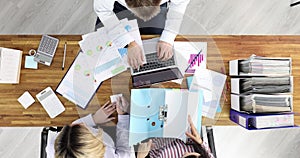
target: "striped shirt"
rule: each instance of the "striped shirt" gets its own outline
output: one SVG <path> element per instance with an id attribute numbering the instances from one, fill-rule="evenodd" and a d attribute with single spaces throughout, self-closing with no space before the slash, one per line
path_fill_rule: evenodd
<path id="1" fill-rule="evenodd" d="M 149 154 L 150 158 L 178 158 L 182 157 L 185 153 L 191 152 L 195 152 L 195 151 L 192 145 L 188 145 L 183 142 L 182 140 L 174 138 L 153 138 L 152 141 L 153 146 L 149 152 Z M 207 144 L 203 143 L 202 146 L 208 153 L 210 157 L 210 158 L 214 158 L 214 157 L 209 148 Z"/>
<path id="2" fill-rule="evenodd" d="M 182 157 L 185 153 L 190 152 L 194 152 L 193 146 L 191 145 L 186 145 L 182 140 L 173 138 L 156 138 L 152 139 L 152 144 L 154 144 L 154 146 L 149 153 L 149 156 L 152 158 L 178 158 Z"/>

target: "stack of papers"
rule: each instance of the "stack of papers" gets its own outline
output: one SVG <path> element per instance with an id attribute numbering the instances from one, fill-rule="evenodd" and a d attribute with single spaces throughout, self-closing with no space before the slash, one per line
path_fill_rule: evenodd
<path id="1" fill-rule="evenodd" d="M 86 59 L 87 60 L 80 63 L 75 63 L 80 65 L 88 71 L 93 74 L 95 79 L 98 81 L 103 81 L 116 75 L 126 70 L 127 69 L 126 65 L 123 61 L 117 49 L 113 44 L 111 40 L 108 36 L 104 27 L 95 32 L 87 34 L 82 36 L 83 40 L 79 42 L 79 44 L 81 48 Z"/>
<path id="2" fill-rule="evenodd" d="M 105 61 L 107 61 L 120 57 L 122 61 L 117 61 L 127 68 L 129 68 L 129 66 L 127 60 L 127 51 L 124 51 L 124 47 L 131 42 L 126 38 L 119 37 L 127 33 L 135 42 L 139 45 L 143 52 L 143 45 L 140 34 L 138 25 L 136 19 L 132 20 L 129 20 L 125 18 L 119 21 L 121 22 L 111 29 L 106 27 L 99 28 L 96 32 L 89 33 L 82 36 L 83 40 L 79 42 L 79 44 L 83 52 L 88 55 L 93 54 L 96 52 L 103 51 L 108 52 L 105 57 L 99 54 L 97 55 L 99 56 L 93 56 L 94 61 L 92 62 L 94 63 L 96 62 L 101 65 Z M 108 50 L 107 46 L 112 47 L 112 48 Z M 110 50 L 113 48 L 115 49 L 114 50 Z M 98 58 L 101 57 L 101 59 Z M 144 57 L 145 59 L 145 54 Z"/>
<path id="3" fill-rule="evenodd" d="M 291 71 L 291 63 L 290 58 L 274 58 L 260 57 L 253 55 L 248 59 L 240 62 L 239 65 L 240 68 L 243 73 L 254 74 L 261 74 L 268 75 L 272 74 L 283 75 L 290 75 Z"/>
<path id="4" fill-rule="evenodd" d="M 127 52 L 126 48 L 122 48 L 131 41 L 121 40 L 124 38 L 118 38 L 124 34 L 128 33 L 136 42 L 142 46 L 142 42 L 136 20 L 130 20 L 124 19 L 120 21 L 115 20 L 114 25 L 100 28 L 95 32 L 89 33 L 82 36 L 82 39 L 79 43 L 81 50 L 63 79 L 57 87 L 56 91 L 67 99 L 71 101 L 82 108 L 85 109 L 88 104 L 103 81 L 108 79 L 127 70 L 128 66 L 127 59 Z"/>
<path id="5" fill-rule="evenodd" d="M 272 77 L 266 78 L 258 77 L 254 77 L 252 78 L 246 78 L 241 80 L 241 89 L 242 93 L 287 93 L 292 92 L 292 84 L 290 78 L 291 77 Z"/>
<path id="6" fill-rule="evenodd" d="M 241 99 L 241 109 L 248 112 L 254 113 L 273 112 L 287 112 L 291 111 L 292 97 L 291 95 L 268 95 L 258 94 L 255 94 L 251 95 L 243 96 Z"/>

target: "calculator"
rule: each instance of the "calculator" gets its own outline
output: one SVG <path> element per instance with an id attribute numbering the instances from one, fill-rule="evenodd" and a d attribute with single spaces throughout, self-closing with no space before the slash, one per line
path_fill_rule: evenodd
<path id="1" fill-rule="evenodd" d="M 52 61 L 56 51 L 59 41 L 58 39 L 47 35 L 43 35 L 38 48 L 37 52 L 34 57 L 34 60 L 42 64 L 49 66 L 51 65 Z"/>

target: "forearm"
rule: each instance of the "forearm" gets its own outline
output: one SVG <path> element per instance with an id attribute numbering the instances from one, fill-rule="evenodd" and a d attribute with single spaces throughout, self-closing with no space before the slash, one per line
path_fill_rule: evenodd
<path id="1" fill-rule="evenodd" d="M 96 125 L 93 119 L 93 118 L 92 114 L 90 114 L 86 116 L 78 119 L 71 123 L 73 124 L 77 124 L 84 123 L 86 126 L 91 127 L 95 127 Z"/>
<path id="2" fill-rule="evenodd" d="M 173 44 L 177 34 L 178 34 L 180 29 L 184 14 L 187 6 L 190 0 L 174 0 L 170 2 L 170 4 L 166 19 L 165 27 L 163 32 L 160 38 L 160 40 L 168 43 Z"/>
<path id="3" fill-rule="evenodd" d="M 118 154 L 126 157 L 127 154 L 129 156 L 131 152 L 131 147 L 129 145 L 129 115 L 118 115 L 118 119 L 116 135 L 116 153 L 118 153 Z"/>

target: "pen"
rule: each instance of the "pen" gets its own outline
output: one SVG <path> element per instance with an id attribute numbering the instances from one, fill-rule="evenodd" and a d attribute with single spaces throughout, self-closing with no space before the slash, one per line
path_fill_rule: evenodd
<path id="1" fill-rule="evenodd" d="M 66 52 L 67 42 L 65 42 L 64 47 L 63 61 L 62 64 L 62 70 L 64 70 L 65 60 L 66 56 Z"/>
<path id="2" fill-rule="evenodd" d="M 193 62 L 194 64 L 194 62 L 198 57 L 201 53 L 202 52 L 202 48 L 199 52 L 193 59 L 188 66 L 184 72 L 185 72 L 189 69 L 192 64 Z"/>

